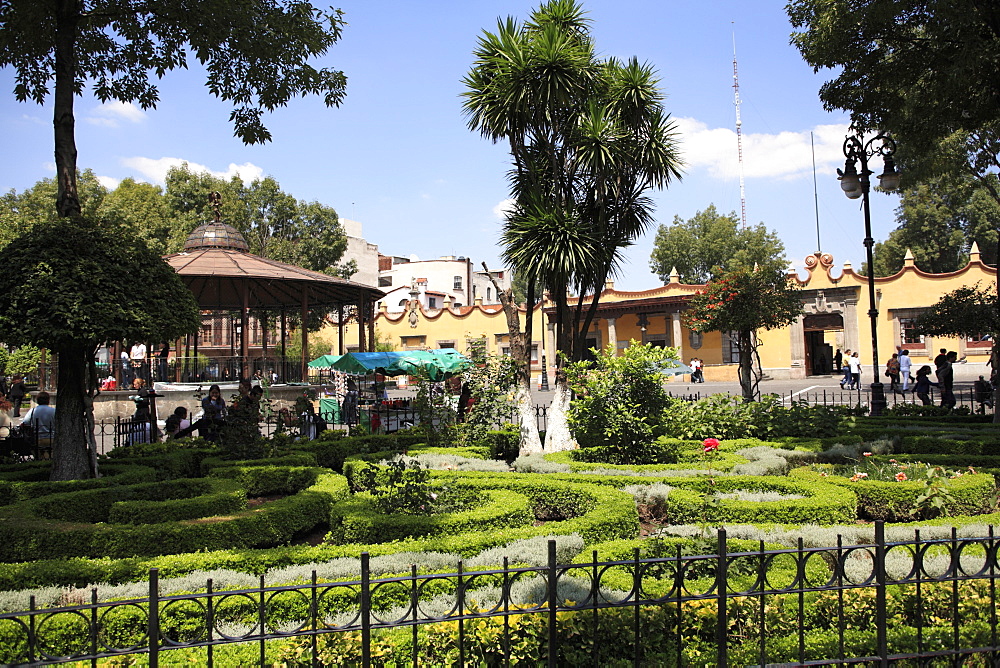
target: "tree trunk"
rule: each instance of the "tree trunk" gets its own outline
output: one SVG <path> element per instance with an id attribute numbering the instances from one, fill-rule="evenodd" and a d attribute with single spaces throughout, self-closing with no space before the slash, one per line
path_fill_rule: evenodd
<path id="1" fill-rule="evenodd" d="M 70 217 L 79 216 L 81 212 L 76 180 L 77 154 L 75 139 L 74 101 L 76 73 L 76 59 L 75 46 L 82 4 L 79 0 L 57 0 L 54 58 L 55 63 L 54 108 L 53 116 L 56 174 L 58 193 L 56 205 L 59 217 Z"/>
<path id="2" fill-rule="evenodd" d="M 565 368 L 560 366 L 556 372 L 552 401 L 548 411 L 546 431 L 545 452 L 553 452 L 572 449 L 577 446 L 569 429 L 568 418 L 568 413 L 571 397 L 571 391 L 568 384 Z"/>
<path id="3" fill-rule="evenodd" d="M 739 356 L 738 376 L 742 392 L 742 397 L 745 402 L 751 402 L 756 400 L 755 386 L 753 373 L 753 357 L 754 353 L 752 332 L 740 331 L 738 334 Z"/>
<path id="4" fill-rule="evenodd" d="M 515 405 L 519 423 L 520 440 L 519 447 L 520 454 L 528 454 L 542 450 L 530 389 L 530 357 L 531 343 L 527 336 L 521 332 L 519 313 L 511 290 L 502 290 L 490 272 L 484 261 L 482 265 L 487 275 L 493 284 L 504 310 L 507 322 L 511 349 L 511 355 L 518 364 L 517 383 L 514 394 Z M 533 313 L 527 312 L 528 328 L 530 333 L 530 320 Z M 533 287 L 529 282 L 529 291 Z"/>
<path id="5" fill-rule="evenodd" d="M 55 433 L 52 450 L 53 463 L 50 480 L 57 481 L 93 478 L 95 474 L 91 467 L 91 455 L 87 443 L 87 424 L 85 413 L 87 390 L 87 346 L 75 345 L 58 350 L 59 359 L 58 376 L 58 392 L 55 416 Z"/>

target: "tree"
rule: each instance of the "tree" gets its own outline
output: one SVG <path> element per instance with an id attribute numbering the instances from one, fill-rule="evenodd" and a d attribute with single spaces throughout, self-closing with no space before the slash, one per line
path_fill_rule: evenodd
<path id="1" fill-rule="evenodd" d="M 986 190 L 971 176 L 966 174 L 953 176 L 942 175 L 903 191 L 900 205 L 896 212 L 897 228 L 891 231 L 886 241 L 877 243 L 874 249 L 875 276 L 891 276 L 903 268 L 906 251 L 911 249 L 917 268 L 932 273 L 944 273 L 958 270 L 968 262 L 969 251 L 973 242 L 978 243 L 984 261 L 993 265 L 996 261 L 996 237 L 995 222 L 1000 216 L 1000 207 Z"/>
<path id="2" fill-rule="evenodd" d="M 36 224 L 58 220 L 56 208 L 58 186 L 55 179 L 48 178 L 42 180 L 20 193 L 12 190 L 0 197 L 0 219 L 3 223 L 0 227 L 0 249 L 15 238 L 31 230 Z M 92 170 L 87 169 L 77 175 L 78 192 L 82 214 L 86 217 L 96 217 L 108 192 L 98 180 Z"/>
<path id="3" fill-rule="evenodd" d="M 739 377 L 744 401 L 755 401 L 758 397 L 758 386 L 761 374 L 758 350 L 760 344 L 757 335 L 759 329 L 769 330 L 785 326 L 793 322 L 802 311 L 799 289 L 793 286 L 782 271 L 740 268 L 726 273 L 706 285 L 705 289 L 692 297 L 684 316 L 687 326 L 698 332 L 716 331 L 736 333 L 739 352 Z"/>
<path id="4" fill-rule="evenodd" d="M 826 108 L 849 110 L 853 127 L 860 132 L 879 130 L 891 133 L 898 142 L 905 184 L 923 183 L 940 174 L 971 174 L 999 205 L 1000 185 L 992 171 L 1000 166 L 1000 5 L 990 0 L 868 0 L 794 0 L 786 7 L 793 26 L 792 42 L 815 71 L 828 68 L 839 73 L 821 87 L 820 96 Z"/>
<path id="5" fill-rule="evenodd" d="M 227 181 L 206 172 L 194 173 L 186 163 L 168 170 L 164 196 L 173 231 L 172 251 L 179 251 L 189 232 L 213 217 L 207 196 L 215 190 L 222 194 L 222 220 L 238 230 L 246 237 L 251 253 L 321 272 L 348 278 L 357 268 L 337 265 L 347 246 L 347 238 L 334 208 L 315 202 L 297 201 L 294 197 L 282 191 L 278 182 L 272 176 L 255 180 L 246 186 L 237 176 Z"/>
<path id="6" fill-rule="evenodd" d="M 786 8 L 794 29 L 791 40 L 814 70 L 836 69 L 837 75 L 821 87 L 820 96 L 827 108 L 848 110 L 856 128 L 861 131 L 882 130 L 891 132 L 899 141 L 905 157 L 933 156 L 939 143 L 954 133 L 961 132 L 975 171 L 984 172 L 986 166 L 997 166 L 1000 83 L 996 75 L 1000 67 L 1000 5 L 990 0 L 873 0 L 792 0 Z"/>
<path id="7" fill-rule="evenodd" d="M 927 311 L 919 316 L 914 324 L 921 333 L 936 336 L 953 336 L 964 337 L 989 334 L 993 342 L 991 352 L 990 364 L 995 373 L 1000 363 L 1000 315 L 997 308 L 998 298 L 995 286 L 988 288 L 981 288 L 978 283 L 973 286 L 964 286 L 945 295 Z M 994 388 L 994 408 L 1000 398 L 1000 388 Z M 1000 412 L 994 411 L 994 423 L 1000 423 Z"/>
<path id="8" fill-rule="evenodd" d="M 140 240 L 130 237 L 125 230 L 80 219 L 62 220 L 36 226 L 0 250 L 0 330 L 9 344 L 45 347 L 58 354 L 58 394 L 51 480 L 66 480 L 96 476 L 97 449 L 94 434 L 93 397 L 98 383 L 94 359 L 98 346 L 107 341 L 162 341 L 198 331 L 198 308 L 193 296 L 174 271 Z"/>
<path id="9" fill-rule="evenodd" d="M 129 234 L 145 241 L 150 248 L 159 255 L 163 255 L 174 250 L 174 240 L 177 235 L 160 186 L 139 182 L 127 177 L 105 196 L 99 208 L 100 218 L 120 226 Z"/>
<path id="10" fill-rule="evenodd" d="M 342 71 L 315 68 L 307 61 L 324 54 L 340 38 L 343 21 L 339 10 L 321 11 L 300 0 L 256 0 L 252 2 L 205 0 L 193 12 L 189 3 L 178 0 L 147 2 L 140 0 L 7 0 L 0 4 L 0 67 L 12 66 L 16 74 L 15 97 L 20 101 L 33 100 L 41 105 L 52 93 L 54 112 L 55 158 L 58 188 L 57 211 L 62 218 L 81 214 L 76 179 L 77 154 L 74 131 L 74 99 L 89 81 L 99 100 L 136 103 L 143 109 L 155 107 L 160 93 L 151 78 L 177 68 L 186 68 L 192 55 L 205 69 L 207 86 L 212 95 L 234 104 L 230 117 L 236 135 L 247 144 L 268 142 L 272 136 L 260 120 L 264 112 L 284 106 L 295 96 L 321 94 L 328 106 L 340 105 L 347 81 Z"/>
<path id="11" fill-rule="evenodd" d="M 513 165 L 509 175 L 514 209 L 507 219 L 502 239 L 504 261 L 527 278 L 526 295 L 536 294 L 536 285 L 550 291 L 556 311 L 557 372 L 545 449 L 564 449 L 572 443 L 565 417 L 570 398 L 563 362 L 583 358 L 586 334 L 596 312 L 600 291 L 608 277 L 619 267 L 622 251 L 650 226 L 652 204 L 646 193 L 680 177 L 680 162 L 674 124 L 664 110 L 654 69 L 636 60 L 597 59 L 587 17 L 575 0 L 552 0 L 543 4 L 522 24 L 511 18 L 499 22 L 495 33 L 484 31 L 475 50 L 476 61 L 465 79 L 465 108 L 470 127 L 495 142 L 504 141 L 509 144 Z M 531 340 L 530 320 L 524 334 Z M 529 300 L 526 306 L 531 313 L 535 305 Z"/>
<path id="12" fill-rule="evenodd" d="M 756 265 L 766 269 L 783 270 L 787 265 L 784 246 L 776 234 L 768 230 L 763 224 L 742 228 L 735 212 L 725 215 L 718 214 L 714 204 L 685 221 L 676 215 L 671 226 L 659 225 L 649 266 L 664 284 L 668 282 L 671 273 L 676 267 L 682 283 L 701 284 L 719 276 L 725 271 L 741 267 L 752 268 Z"/>

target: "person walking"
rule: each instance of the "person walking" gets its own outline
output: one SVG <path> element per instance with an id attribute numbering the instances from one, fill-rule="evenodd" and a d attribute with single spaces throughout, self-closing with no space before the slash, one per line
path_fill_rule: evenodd
<path id="1" fill-rule="evenodd" d="M 909 355 L 909 351 L 905 349 L 900 349 L 898 358 L 899 368 L 899 372 L 901 379 L 901 392 L 904 393 L 908 391 L 911 378 L 911 373 L 912 361 Z"/>
<path id="2" fill-rule="evenodd" d="M 848 360 L 850 376 L 850 383 L 848 389 L 853 390 L 860 389 L 860 382 L 862 371 L 862 366 L 859 358 L 859 354 L 856 350 Z"/>
<path id="3" fill-rule="evenodd" d="M 838 347 L 833 358 L 834 369 L 836 373 L 841 373 L 842 371 L 843 353 Z"/>
<path id="4" fill-rule="evenodd" d="M 24 399 L 27 394 L 27 389 L 23 381 L 23 376 L 20 374 L 15 374 L 12 379 L 9 391 L 8 398 L 12 404 L 13 410 L 12 417 L 20 417 L 20 409 Z"/>
<path id="5" fill-rule="evenodd" d="M 898 389 L 900 377 L 900 365 L 898 353 L 893 353 L 892 357 L 887 361 L 886 366 L 885 374 L 890 380 L 890 386 L 889 390 L 895 393 Z"/>
<path id="6" fill-rule="evenodd" d="M 946 356 L 944 363 L 938 368 L 937 373 L 941 389 L 941 407 L 954 408 L 957 402 L 954 393 L 954 370 L 953 365 L 957 360 L 957 353 L 953 351 L 949 351 Z"/>
<path id="7" fill-rule="evenodd" d="M 932 404 L 929 394 L 930 386 L 938 383 L 932 383 L 929 379 L 931 369 L 929 365 L 924 365 L 917 371 L 915 385 L 914 389 L 918 397 L 921 401 L 923 406 Z"/>
<path id="8" fill-rule="evenodd" d="M 842 364 L 843 377 L 840 383 L 841 388 L 843 389 L 850 384 L 851 378 L 850 361 L 852 353 L 851 349 L 847 349 L 844 354 L 846 361 L 847 362 Z"/>

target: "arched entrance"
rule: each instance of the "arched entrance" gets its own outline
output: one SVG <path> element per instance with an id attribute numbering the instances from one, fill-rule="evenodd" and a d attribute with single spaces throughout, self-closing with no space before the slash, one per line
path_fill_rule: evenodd
<path id="1" fill-rule="evenodd" d="M 833 360 L 836 348 L 835 338 L 829 336 L 827 332 L 841 332 L 844 328 L 844 321 L 841 313 L 820 313 L 807 315 L 803 319 L 806 376 L 831 374 L 833 370 Z"/>

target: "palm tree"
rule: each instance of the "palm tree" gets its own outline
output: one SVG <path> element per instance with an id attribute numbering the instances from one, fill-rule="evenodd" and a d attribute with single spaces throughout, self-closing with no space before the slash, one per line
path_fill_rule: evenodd
<path id="1" fill-rule="evenodd" d="M 664 110 L 654 69 L 637 61 L 598 60 L 589 33 L 589 20 L 576 0 L 552 0 L 540 6 L 523 25 L 510 18 L 499 21 L 496 33 L 485 32 L 480 39 L 473 68 L 466 78 L 465 107 L 470 127 L 495 142 L 508 141 L 513 163 L 509 176 L 515 207 L 506 223 L 502 240 L 505 261 L 528 277 L 530 295 L 535 284 L 547 289 L 556 308 L 557 376 L 546 438 L 546 450 L 564 449 L 572 443 L 564 417 L 570 398 L 562 363 L 583 358 L 586 333 L 594 317 L 602 286 L 620 267 L 623 249 L 632 244 L 652 223 L 652 204 L 646 193 L 680 178 L 680 162 L 674 125 Z M 530 339 L 530 318 L 526 335 Z"/>

